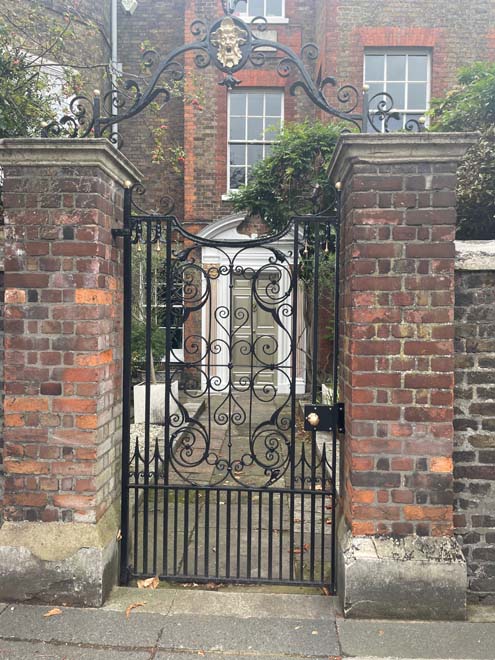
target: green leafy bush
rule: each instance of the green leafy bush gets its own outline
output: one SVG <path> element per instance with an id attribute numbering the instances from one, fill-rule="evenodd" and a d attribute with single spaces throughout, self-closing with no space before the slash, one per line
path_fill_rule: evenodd
<path id="1" fill-rule="evenodd" d="M 495 239 L 495 63 L 478 62 L 460 72 L 457 86 L 447 94 L 445 98 L 433 102 L 431 114 L 433 131 L 480 131 L 481 135 L 479 141 L 469 150 L 460 167 L 457 190 L 458 202 L 458 219 L 457 238 L 475 240 Z"/>

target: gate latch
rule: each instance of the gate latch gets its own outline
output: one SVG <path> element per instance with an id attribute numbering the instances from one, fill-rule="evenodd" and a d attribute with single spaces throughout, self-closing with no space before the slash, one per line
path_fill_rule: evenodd
<path id="1" fill-rule="evenodd" d="M 304 429 L 307 431 L 317 431 L 326 432 L 336 430 L 341 433 L 345 433 L 344 403 L 339 403 L 333 406 L 310 404 L 304 406 Z"/>

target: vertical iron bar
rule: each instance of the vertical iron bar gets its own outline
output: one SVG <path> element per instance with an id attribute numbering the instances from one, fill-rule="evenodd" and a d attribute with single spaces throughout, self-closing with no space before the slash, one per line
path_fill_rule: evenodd
<path id="1" fill-rule="evenodd" d="M 185 487 L 184 492 L 184 514 L 183 547 L 183 575 L 187 576 L 189 567 L 189 500 L 189 495 L 191 491 Z"/>
<path id="2" fill-rule="evenodd" d="M 195 489 L 195 519 L 194 542 L 194 575 L 197 576 L 198 574 L 198 556 L 199 534 L 199 490 Z"/>
<path id="3" fill-rule="evenodd" d="M 152 551 L 153 571 L 153 575 L 157 576 L 157 563 L 158 541 L 158 496 L 160 491 L 157 486 L 158 484 L 159 460 L 159 451 L 158 438 L 155 442 L 154 459 L 154 473 L 153 482 L 155 487 L 153 490 L 153 547 Z"/>
<path id="4" fill-rule="evenodd" d="M 134 467 L 134 483 L 136 487 L 134 489 L 134 553 L 134 570 L 136 573 L 138 569 L 139 553 L 139 519 L 140 521 L 139 512 L 139 496 L 140 490 L 137 486 L 139 483 L 140 454 L 139 449 L 139 442 L 136 438 L 136 443 Z"/>
<path id="5" fill-rule="evenodd" d="M 205 577 L 209 577 L 209 539 L 210 507 L 210 491 L 206 489 L 205 494 L 205 537 L 204 560 L 204 573 Z"/>
<path id="6" fill-rule="evenodd" d="M 237 570 L 236 572 L 237 578 L 240 578 L 241 552 L 241 522 L 242 500 L 242 491 L 238 491 L 237 494 Z"/>
<path id="7" fill-rule="evenodd" d="M 295 496 L 294 492 L 295 486 L 296 458 L 295 450 L 296 442 L 296 427 L 295 423 L 297 402 L 296 397 L 297 371 L 298 335 L 298 301 L 299 271 L 299 222 L 296 218 L 294 225 L 293 261 L 292 284 L 293 288 L 292 293 L 293 298 L 292 337 L 292 372 L 291 395 L 291 421 L 290 474 L 289 528 L 289 578 L 292 582 L 294 578 L 295 538 Z"/>
<path id="8" fill-rule="evenodd" d="M 261 577 L 261 568 L 262 546 L 262 496 L 263 492 L 261 489 L 259 492 L 258 521 L 258 554 L 257 558 L 258 568 L 258 579 L 262 578 Z"/>
<path id="9" fill-rule="evenodd" d="M 312 401 L 316 404 L 318 395 L 318 386 L 319 334 L 319 307 L 320 285 L 319 279 L 320 265 L 320 222 L 316 221 L 314 231 L 314 277 L 313 300 L 313 325 L 312 332 L 313 336 L 312 359 Z M 316 524 L 315 517 L 315 496 L 312 491 L 310 498 L 310 547 L 309 552 L 310 556 L 309 560 L 310 566 L 310 580 L 314 581 L 315 551 L 315 528 Z M 317 478 L 316 474 L 317 454 L 317 433 L 314 429 L 311 433 L 312 437 L 311 448 L 311 491 L 315 490 Z"/>
<path id="10" fill-rule="evenodd" d="M 306 460 L 305 449 L 304 443 L 302 447 L 301 462 L 301 501 L 300 524 L 300 549 L 299 553 L 300 565 L 300 574 L 299 579 L 303 582 L 303 557 L 305 549 L 304 548 L 304 527 L 305 503 L 304 499 L 305 483 L 306 476 L 305 475 Z"/>
<path id="11" fill-rule="evenodd" d="M 366 85 L 363 90 L 363 105 L 362 118 L 362 122 L 361 133 L 368 133 L 369 129 L 369 93 Z"/>
<path id="12" fill-rule="evenodd" d="M 246 576 L 249 580 L 251 577 L 252 551 L 252 492 L 250 489 L 247 494 L 247 563 Z"/>
<path id="13" fill-rule="evenodd" d="M 178 500 L 180 492 L 179 488 L 174 489 L 174 524 L 173 547 L 173 575 L 176 576 L 177 574 L 177 567 L 178 545 Z"/>
<path id="14" fill-rule="evenodd" d="M 284 534 L 283 511 L 283 507 L 284 493 L 280 491 L 279 496 L 279 579 L 282 580 L 283 578 L 283 540 Z"/>
<path id="15" fill-rule="evenodd" d="M 165 444 L 164 451 L 164 484 L 168 486 L 169 480 L 170 452 L 171 452 L 170 426 L 169 422 L 170 418 L 171 376 L 171 360 L 170 362 L 172 348 L 171 344 L 172 340 L 171 336 L 172 316 L 172 290 L 173 286 L 172 277 L 172 219 L 167 217 L 166 224 L 166 247 L 165 280 L 166 284 L 165 305 L 165 417 L 164 440 Z M 164 511 L 164 515 L 168 515 L 168 511 Z"/>
<path id="16" fill-rule="evenodd" d="M 337 186 L 336 198 L 337 204 L 337 219 L 335 227 L 336 236 L 335 243 L 335 263 L 334 306 L 334 330 L 333 353 L 333 395 L 332 399 L 334 411 L 336 411 L 338 396 L 339 357 L 340 343 L 339 337 L 340 331 L 340 239 L 342 212 L 342 195 L 340 186 Z M 332 433 L 332 464 L 331 525 L 331 573 L 332 591 L 335 591 L 337 587 L 336 568 L 336 515 L 337 491 L 336 479 L 337 467 L 336 459 L 337 449 L 337 435 L 338 431 L 336 422 L 334 423 Z"/>
<path id="17" fill-rule="evenodd" d="M 151 349 L 152 329 L 152 232 L 151 219 L 147 219 L 145 232 L 146 248 L 146 278 L 145 315 L 146 330 L 145 333 L 145 423 L 144 446 L 144 494 L 143 517 L 143 571 L 146 575 L 148 571 L 149 515 L 150 451 L 150 422 L 151 400 L 151 365 L 152 353 Z"/>
<path id="18" fill-rule="evenodd" d="M 215 542 L 216 543 L 215 550 L 215 567 L 216 577 L 219 577 L 220 548 L 220 489 L 217 489 L 216 494 L 217 494 L 216 501 L 216 519 Z"/>
<path id="19" fill-rule="evenodd" d="M 230 578 L 231 542 L 231 491 L 229 488 L 226 492 L 226 502 L 227 506 L 226 521 L 226 577 Z"/>
<path id="20" fill-rule="evenodd" d="M 163 530 L 163 572 L 166 577 L 168 574 L 168 538 L 169 516 L 169 489 L 168 485 L 164 485 L 164 499 Z"/>
<path id="21" fill-rule="evenodd" d="M 125 188 L 124 192 L 123 215 L 124 234 L 123 239 L 123 362 L 122 423 L 122 467 L 121 490 L 121 532 L 122 536 L 120 548 L 120 584 L 127 584 L 129 579 L 128 571 L 129 551 L 129 496 L 130 442 L 131 376 L 132 288 L 132 254 L 131 231 L 131 188 Z M 138 517 L 138 511 L 136 507 L 135 514 L 136 521 Z M 137 535 L 134 540 L 134 545 L 137 546 Z"/>
<path id="22" fill-rule="evenodd" d="M 273 552 L 273 493 L 270 489 L 268 496 L 268 505 L 269 509 L 268 514 L 268 579 L 271 580 L 272 578 Z"/>

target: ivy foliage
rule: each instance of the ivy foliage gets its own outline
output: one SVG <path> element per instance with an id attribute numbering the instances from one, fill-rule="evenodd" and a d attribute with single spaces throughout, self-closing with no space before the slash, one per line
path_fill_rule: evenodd
<path id="1" fill-rule="evenodd" d="M 329 182 L 327 172 L 337 141 L 342 131 L 342 125 L 306 121 L 302 123 L 292 123 L 285 126 L 273 144 L 271 155 L 254 166 L 248 184 L 232 195 L 232 202 L 235 210 L 258 216 L 274 231 L 280 230 L 286 226 L 291 215 L 305 213 L 330 207 L 333 202 L 333 188 Z"/>
<path id="2" fill-rule="evenodd" d="M 476 240 L 495 239 L 495 62 L 478 62 L 461 70 L 458 79 L 458 85 L 447 94 L 445 98 L 433 102 L 431 114 L 432 122 L 431 129 L 435 131 L 479 131 L 481 135 L 479 140 L 467 153 L 459 169 L 457 190 L 458 206 L 458 217 L 457 238 L 464 240 Z"/>

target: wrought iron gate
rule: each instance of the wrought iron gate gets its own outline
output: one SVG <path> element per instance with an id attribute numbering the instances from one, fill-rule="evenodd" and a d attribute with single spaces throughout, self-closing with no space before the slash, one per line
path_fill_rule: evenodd
<path id="1" fill-rule="evenodd" d="M 127 190 L 125 208 L 125 331 L 122 580 L 150 576 L 188 582 L 282 583 L 335 586 L 335 527 L 337 434 L 342 428 L 342 409 L 337 405 L 339 216 L 295 216 L 282 233 L 252 240 L 213 241 L 188 233 L 174 216 L 143 215 L 132 208 L 132 191 Z M 333 343 L 333 401 L 322 404 L 318 373 L 319 311 L 328 292 L 319 290 L 323 266 L 335 278 L 331 301 L 335 331 Z M 131 423 L 131 316 L 141 313 L 144 331 L 144 417 L 141 423 Z M 163 382 L 152 384 L 153 371 L 162 366 Z M 153 345 L 162 332 L 163 354 Z M 132 259 L 132 250 L 141 250 L 141 257 Z M 302 413 L 304 398 L 310 402 Z M 135 386 L 134 411 L 138 404 Z"/>

